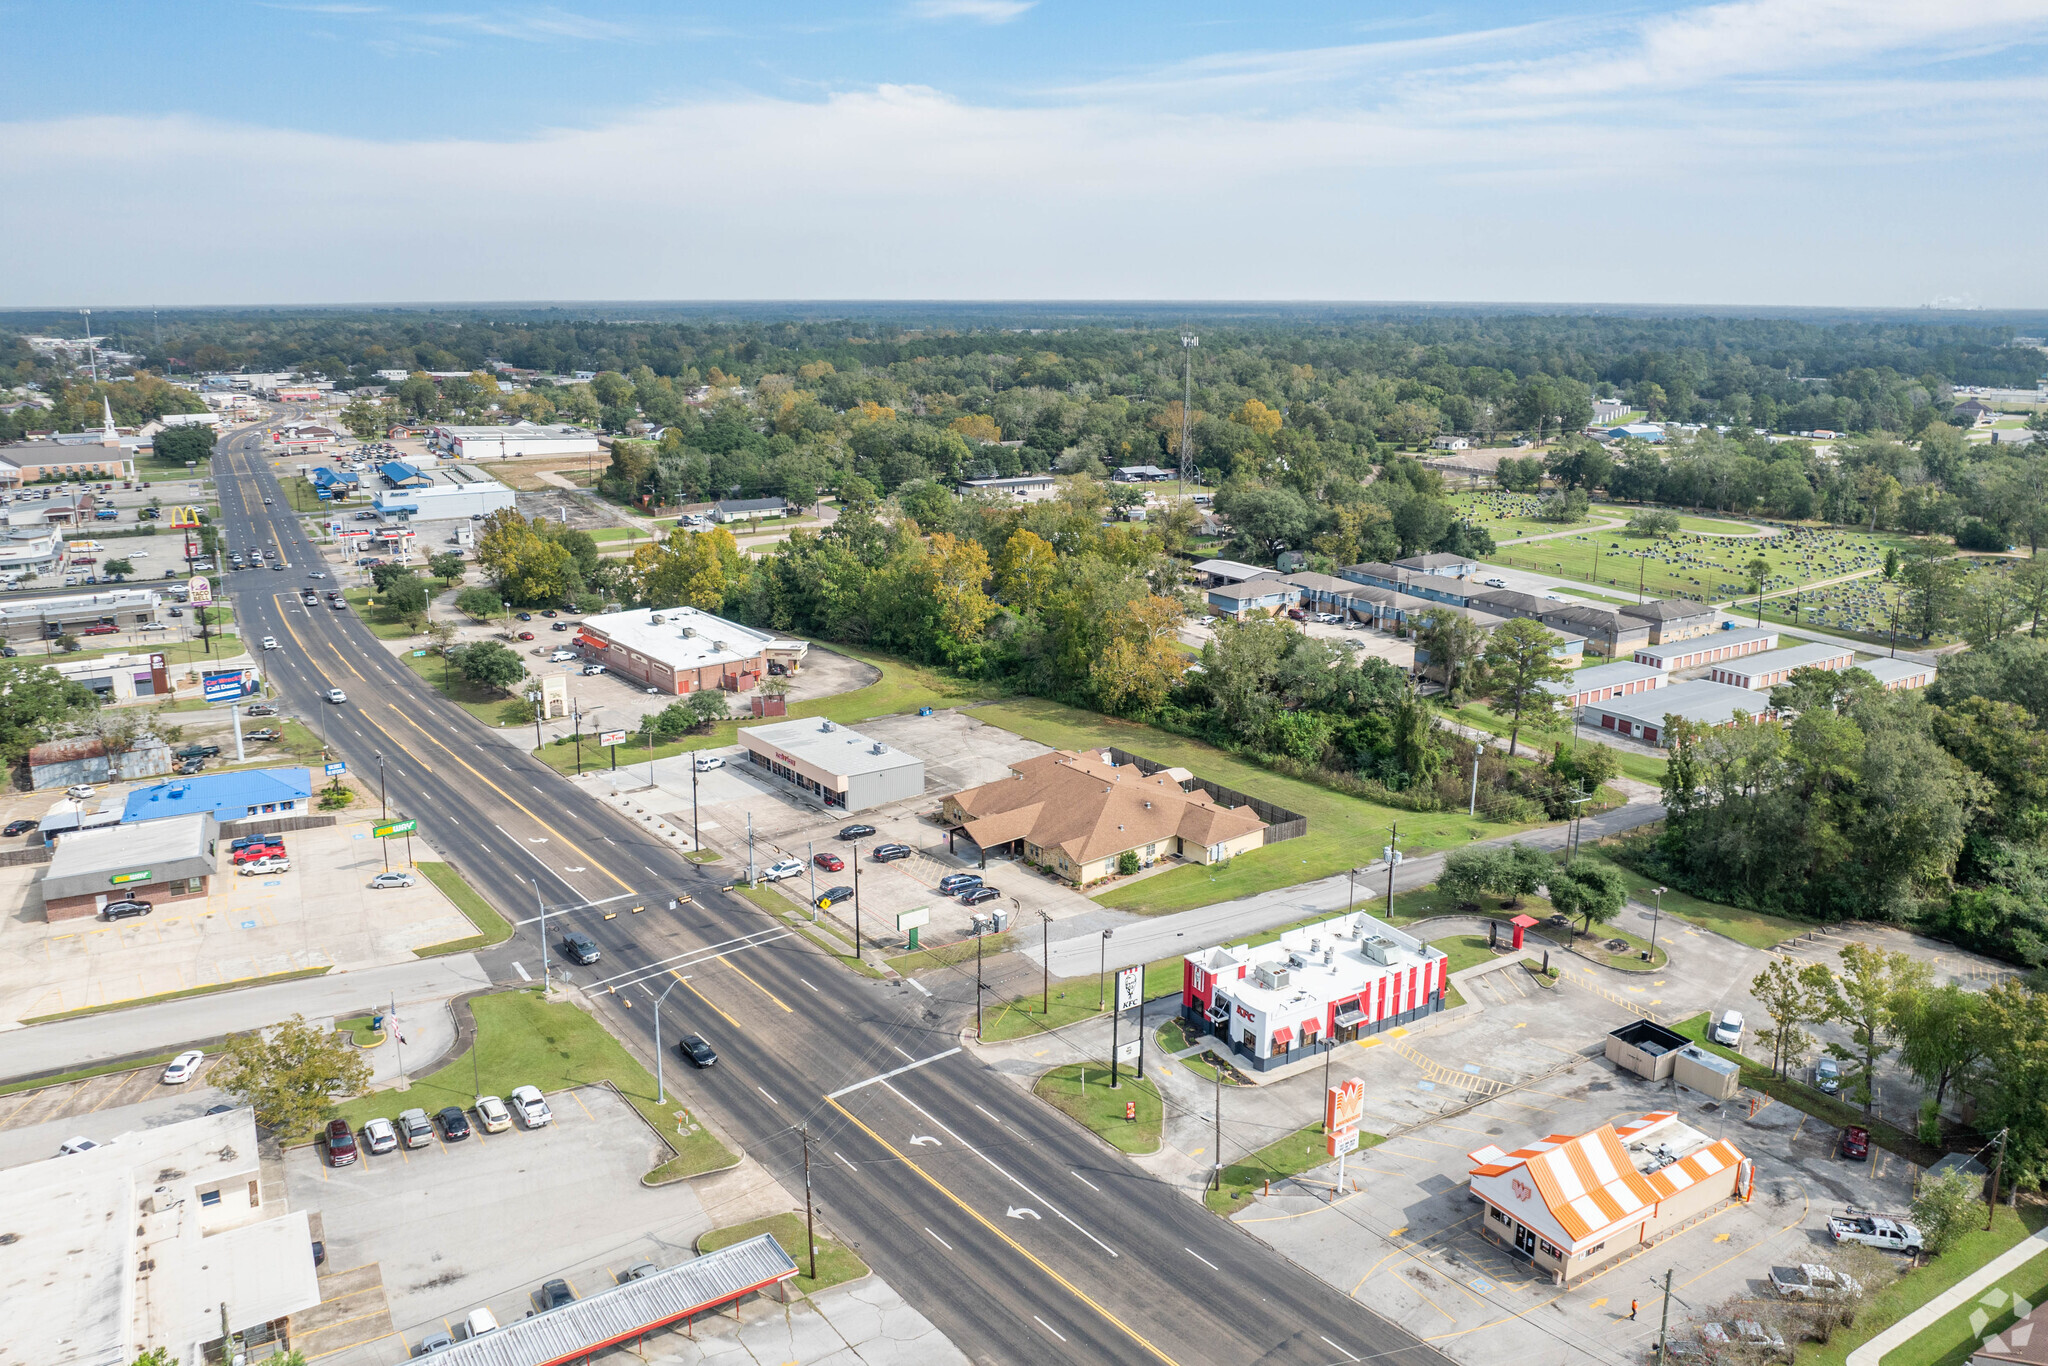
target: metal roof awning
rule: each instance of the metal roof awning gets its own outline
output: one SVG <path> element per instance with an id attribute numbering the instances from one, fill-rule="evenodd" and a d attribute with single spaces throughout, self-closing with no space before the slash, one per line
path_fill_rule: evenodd
<path id="1" fill-rule="evenodd" d="M 799 1268 L 770 1234 L 762 1235 L 547 1312 L 510 1323 L 437 1354 L 437 1366 L 559 1366 L 725 1304 L 796 1275 Z"/>
<path id="2" fill-rule="evenodd" d="M 1363 1012 L 1354 1007 L 1341 1010 L 1335 1015 L 1335 1024 L 1339 1027 L 1353 1027 L 1363 1023 L 1365 1019 Z"/>

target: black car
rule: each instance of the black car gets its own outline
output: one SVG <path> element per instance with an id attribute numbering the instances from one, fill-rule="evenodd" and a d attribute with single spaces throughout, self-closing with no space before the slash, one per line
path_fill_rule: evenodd
<path id="1" fill-rule="evenodd" d="M 439 1111 L 437 1117 L 445 1139 L 449 1141 L 460 1141 L 470 1136 L 470 1126 L 462 1109 L 455 1106 L 450 1106 Z"/>
<path id="2" fill-rule="evenodd" d="M 549 1311 L 574 1302 L 577 1297 L 566 1281 L 562 1279 L 555 1279 L 544 1283 L 539 1292 L 539 1299 L 543 1311 Z"/>
<path id="3" fill-rule="evenodd" d="M 552 619 L 558 616 L 556 611 L 552 609 L 543 609 L 540 615 L 544 618 Z"/>
<path id="4" fill-rule="evenodd" d="M 717 1060 L 717 1055 L 708 1042 L 700 1036 L 692 1034 L 684 1037 L 678 1044 L 678 1052 L 695 1066 L 701 1069 L 713 1066 Z"/>
<path id="5" fill-rule="evenodd" d="M 598 946 L 587 936 L 580 933 L 572 932 L 565 935 L 561 941 L 562 950 L 571 960 L 581 965 L 594 964 L 600 960 L 601 954 Z"/>
<path id="6" fill-rule="evenodd" d="M 853 824 L 842 828 L 838 835 L 839 839 L 849 841 L 873 836 L 876 832 L 874 827 L 864 824 Z"/>
<path id="7" fill-rule="evenodd" d="M 944 876 L 939 882 L 938 889 L 942 894 L 951 895 L 961 892 L 969 888 L 981 885 L 983 878 L 979 873 L 955 873 Z"/>
<path id="8" fill-rule="evenodd" d="M 33 820 L 22 819 L 9 822 L 0 833 L 8 837 L 16 837 L 38 828 L 38 823 Z"/>
<path id="9" fill-rule="evenodd" d="M 570 629 L 570 624 L 566 622 L 558 621 L 553 623 L 550 629 L 557 632 L 564 632 Z"/>
<path id="10" fill-rule="evenodd" d="M 909 857 L 913 852 L 908 845 L 892 843 L 876 846 L 872 852 L 872 858 L 879 862 L 893 861 Z"/>
<path id="11" fill-rule="evenodd" d="M 151 902 L 132 900 L 110 901 L 101 911 L 105 919 L 112 920 L 150 915 L 153 907 Z"/>
<path id="12" fill-rule="evenodd" d="M 851 899 L 854 894 L 853 888 L 841 885 L 829 888 L 819 894 L 814 900 L 814 905 L 821 909 Z"/>
<path id="13" fill-rule="evenodd" d="M 959 898 L 962 905 L 971 906 L 999 898 L 1001 894 L 998 889 L 986 885 L 973 887 L 962 892 Z"/>
<path id="14" fill-rule="evenodd" d="M 527 612 L 521 612 L 517 614 L 517 619 L 523 622 L 529 622 L 533 619 L 531 613 Z"/>

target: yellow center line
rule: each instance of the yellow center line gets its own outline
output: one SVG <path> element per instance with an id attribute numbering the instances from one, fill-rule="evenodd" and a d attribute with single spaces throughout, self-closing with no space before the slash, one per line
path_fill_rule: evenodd
<path id="1" fill-rule="evenodd" d="M 1180 1366 L 1176 1361 L 1020 1244 L 985 1216 L 933 1177 L 914 1161 L 890 1144 L 836 1100 L 826 1096 L 826 1103 L 839 1112 L 910 1170 L 916 1173 L 973 1219 L 1078 1299 L 1092 1309 L 1167 1366 Z"/>
<path id="2" fill-rule="evenodd" d="M 719 955 L 718 960 L 759 990 L 787 1013 L 795 1013 L 788 1005 L 732 962 L 727 955 Z"/>
<path id="3" fill-rule="evenodd" d="M 707 1006 L 736 1029 L 741 1028 L 738 1021 L 712 1002 L 687 979 L 673 969 L 670 973 L 688 990 Z"/>

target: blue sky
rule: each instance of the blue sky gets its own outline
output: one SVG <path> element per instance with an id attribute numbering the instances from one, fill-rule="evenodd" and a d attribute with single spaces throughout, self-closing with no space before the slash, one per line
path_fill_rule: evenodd
<path id="1" fill-rule="evenodd" d="M 971 298 L 1427 299 L 1899 305 L 1951 298 L 2000 307 L 2048 307 L 2040 226 L 2048 0 L 1749 0 L 1689 5 L 1260 4 L 893 0 L 889 3 L 451 5 L 301 0 L 53 5 L 0 0 L 10 71 L 0 86 L 0 305 L 536 299 Z"/>

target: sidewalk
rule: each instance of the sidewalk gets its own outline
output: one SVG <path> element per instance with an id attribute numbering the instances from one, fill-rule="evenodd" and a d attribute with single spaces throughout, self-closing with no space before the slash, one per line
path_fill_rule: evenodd
<path id="1" fill-rule="evenodd" d="M 168 1051 L 193 1042 L 267 1026 L 299 1013 L 310 1019 L 339 1017 L 380 1005 L 388 1009 L 395 996 L 403 1016 L 407 1003 L 434 1002 L 489 986 L 491 978 L 473 955 L 463 954 L 355 972 L 338 973 L 136 1007 L 0 1033 L 0 1079 L 75 1069 L 122 1057 Z M 418 1060 L 425 1060 L 429 1051 L 421 1048 Z"/>
<path id="2" fill-rule="evenodd" d="M 2048 1249 L 2048 1227 L 2030 1235 L 1979 1270 L 1934 1298 L 1848 1355 L 1846 1366 L 1877 1366 L 1884 1356 L 1974 1297 L 1984 1288 Z"/>

